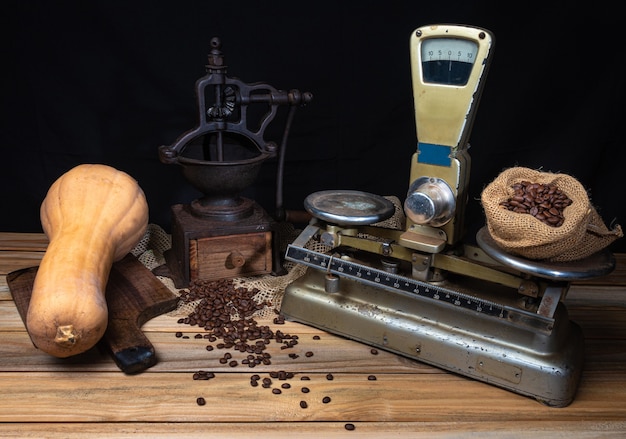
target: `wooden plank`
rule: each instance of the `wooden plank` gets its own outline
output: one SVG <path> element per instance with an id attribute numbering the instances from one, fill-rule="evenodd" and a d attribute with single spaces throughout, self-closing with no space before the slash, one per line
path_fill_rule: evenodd
<path id="1" fill-rule="evenodd" d="M 151 372 L 171 371 L 192 373 L 202 369 L 217 372 L 250 374 L 275 370 L 284 370 L 301 373 L 318 372 L 439 374 L 447 372 L 423 363 L 379 350 L 378 355 L 371 355 L 368 347 L 359 343 L 327 335 L 317 344 L 304 344 L 297 349 L 281 350 L 277 344 L 271 344 L 266 351 L 271 355 L 271 364 L 251 368 L 241 363 L 243 356 L 232 350 L 215 349 L 210 352 L 206 350 L 207 343 L 191 339 L 182 341 L 170 333 L 148 332 L 147 336 L 154 345 L 157 356 L 157 364 L 150 368 Z M 26 332 L 23 330 L 19 332 L 0 332 L 0 371 L 59 371 L 68 370 L 91 371 L 117 371 L 116 367 L 106 352 L 98 347 L 81 356 L 64 359 L 56 359 L 36 349 L 32 344 Z M 585 341 L 585 361 L 584 370 L 626 373 L 626 342 L 624 338 L 612 340 L 589 338 Z M 235 368 L 219 362 L 228 351 L 239 364 Z M 310 350 L 315 353 L 313 357 L 304 356 Z M 296 359 L 289 357 L 290 352 L 299 355 Z"/>
<path id="2" fill-rule="evenodd" d="M 603 285 L 622 286 L 626 286 L 626 254 L 622 253 L 613 255 L 615 256 L 616 264 L 615 269 L 608 275 L 596 278 L 575 282 L 574 285 Z"/>
<path id="3" fill-rule="evenodd" d="M 190 371 L 205 369 L 237 372 L 242 371 L 271 370 L 275 368 L 301 372 L 318 371 L 366 372 L 371 371 L 415 373 L 441 373 L 440 370 L 419 362 L 379 350 L 373 355 L 369 346 L 296 323 L 272 327 L 279 328 L 286 333 L 297 335 L 299 343 L 290 349 L 283 349 L 283 344 L 272 342 L 265 351 L 271 355 L 271 365 L 251 368 L 240 363 L 236 369 L 219 362 L 227 351 L 239 362 L 248 355 L 229 349 L 218 349 L 217 344 L 195 336 L 204 334 L 195 327 L 176 324 L 176 318 L 160 316 L 145 324 L 142 329 L 153 344 L 158 356 L 158 364 L 151 370 Z M 94 354 L 67 362 L 55 360 L 37 350 L 31 345 L 23 324 L 15 308 L 6 303 L 0 307 L 0 326 L 3 342 L 0 346 L 0 370 L 61 370 L 69 363 L 73 370 L 109 370 L 113 365 Z M 623 312 L 616 310 L 581 310 L 579 320 L 585 335 L 586 369 L 595 370 L 626 370 L 626 319 Z M 207 344 L 215 348 L 207 352 Z M 312 357 L 307 357 L 307 352 L 313 353 Z M 271 324 L 267 320 L 260 324 Z M 289 354 L 298 356 L 293 359 Z M 182 337 L 177 336 L 177 332 L 181 333 Z"/>
<path id="4" fill-rule="evenodd" d="M 5 275 L 13 271 L 34 266 L 38 266 L 44 254 L 43 252 L 27 251 L 2 251 L 0 254 L 0 275 Z"/>
<path id="5" fill-rule="evenodd" d="M 381 374 L 376 381 L 368 380 L 368 374 L 335 374 L 333 380 L 328 380 L 325 374 L 309 374 L 310 380 L 304 383 L 297 379 L 272 382 L 271 389 L 282 389 L 280 395 L 267 388 L 251 386 L 249 375 L 229 373 L 217 374 L 211 381 L 191 380 L 188 374 L 175 373 L 145 374 L 129 376 L 118 373 L 2 373 L 0 379 L 3 397 L 0 401 L 0 422 L 28 422 L 36 412 L 38 422 L 246 422 L 343 421 L 347 419 L 356 422 L 412 422 L 417 417 L 424 422 L 447 422 L 452 414 L 458 422 L 472 422 L 478 418 L 488 422 L 508 421 L 514 413 L 515 420 L 531 422 L 548 417 L 553 421 L 604 420 L 626 419 L 626 379 L 623 375 L 586 373 L 579 390 L 578 399 L 565 409 L 550 409 L 533 400 L 498 388 L 450 374 L 428 375 Z M 196 403 L 198 397 L 205 398 L 206 404 L 201 406 Z M 291 389 L 280 388 L 283 383 L 290 383 Z M 306 401 L 309 407 L 301 408 L 299 401 Z M 301 392 L 303 385 L 310 389 L 309 393 Z M 323 403 L 324 397 L 329 397 L 331 402 Z"/>
<path id="6" fill-rule="evenodd" d="M 607 331 L 602 337 L 617 337 L 622 338 L 626 337 L 626 304 L 620 294 L 611 295 L 612 299 L 608 301 L 602 300 L 597 304 L 590 301 L 577 301 L 567 305 L 570 319 L 586 328 L 602 331 Z M 162 315 L 146 322 L 142 328 L 146 331 L 167 331 L 172 332 L 182 331 L 191 337 L 204 332 L 203 328 L 176 323 L 184 315 L 174 311 L 171 313 Z M 260 325 L 268 325 L 274 330 L 305 335 L 318 335 L 327 333 L 310 326 L 288 321 L 281 325 L 274 324 L 272 320 L 265 318 L 255 318 Z M 0 302 L 0 331 L 13 329 L 21 327 L 20 320 L 15 304 L 10 300 Z"/>
<path id="7" fill-rule="evenodd" d="M 626 307 L 626 287 L 606 285 L 572 285 L 569 290 L 566 298 L 564 302 L 568 307 L 589 305 L 610 307 L 614 306 L 621 307 Z"/>
<path id="8" fill-rule="evenodd" d="M 314 343 L 307 343 L 297 348 L 283 350 L 279 343 L 271 343 L 265 351 L 271 355 L 271 365 L 259 365 L 253 368 L 244 365 L 240 361 L 247 355 L 228 349 L 215 349 L 209 352 L 205 349 L 208 342 L 192 338 L 184 340 L 176 337 L 174 333 L 146 332 L 147 336 L 154 345 L 158 360 L 156 365 L 149 369 L 152 372 L 174 371 L 192 374 L 200 370 L 207 370 L 217 372 L 251 374 L 276 370 L 285 370 L 301 373 L 315 372 L 319 373 L 338 372 L 363 373 L 379 373 L 394 372 L 424 374 L 440 374 L 445 372 L 425 364 L 382 351 L 375 355 L 370 354 L 370 348 L 362 344 L 329 335 L 325 335 Z M 115 371 L 116 367 L 107 354 L 98 348 L 93 349 L 83 355 L 66 359 L 57 359 L 38 350 L 32 345 L 26 332 L 23 328 L 21 332 L 0 332 L 3 341 L 0 345 L 0 371 L 62 371 L 70 369 L 74 371 Z M 232 367 L 220 361 L 228 351 L 238 363 L 237 367 Z M 304 355 L 309 351 L 315 353 L 311 358 Z M 298 358 L 290 358 L 289 353 L 296 353 Z"/>
<path id="9" fill-rule="evenodd" d="M 6 279 L 5 275 L 0 275 L 0 301 L 7 300 L 12 300 L 10 292 Z"/>
<path id="10" fill-rule="evenodd" d="M 48 244 L 48 240 L 45 234 L 41 233 L 24 233 L 0 232 L 0 251 L 45 251 Z"/>
<path id="11" fill-rule="evenodd" d="M 344 437 L 356 437 L 365 439 L 398 438 L 455 439 L 463 437 L 510 439 L 564 438 L 573 439 L 622 439 L 626 430 L 626 420 L 580 420 L 576 422 L 538 419 L 532 422 L 510 420 L 506 422 L 482 421 L 478 420 L 463 422 L 451 420 L 439 422 L 414 421 L 410 422 L 352 422 L 348 421 L 332 422 L 307 421 L 299 422 L 268 422 L 246 423 L 230 422 L 164 423 L 122 422 L 113 424 L 105 423 L 32 423 L 28 424 L 10 423 L 0 424 L 0 436 L 6 437 L 62 439 L 87 438 L 110 439 L 128 438 L 167 439 L 187 439 L 195 437 L 227 437 L 231 439 L 248 439 L 252 437 L 267 437 L 275 439 L 291 439 L 295 436 L 304 439 L 309 439 Z M 354 430 L 349 432 L 346 428 L 346 424 L 353 424 Z"/>

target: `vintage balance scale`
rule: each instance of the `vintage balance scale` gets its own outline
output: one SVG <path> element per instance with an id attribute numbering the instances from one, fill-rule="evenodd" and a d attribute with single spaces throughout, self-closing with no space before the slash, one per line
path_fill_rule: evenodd
<path id="1" fill-rule="evenodd" d="M 280 311 L 286 318 L 303 323 L 519 393 L 556 408 L 568 405 L 575 396 L 583 365 L 584 341 L 580 327 L 570 320 L 563 302 L 571 281 L 604 275 L 612 271 L 616 262 L 608 251 L 574 263 L 546 263 L 518 258 L 500 250 L 484 227 L 477 234 L 475 247 L 461 242 L 470 169 L 468 140 L 493 50 L 493 36 L 486 30 L 468 26 L 442 25 L 419 27 L 409 38 L 418 143 L 417 151 L 412 158 L 408 193 L 404 203 L 407 224 L 401 231 L 379 224 L 395 214 L 394 204 L 382 196 L 356 191 L 323 191 L 309 195 L 304 206 L 314 218 L 286 251 L 286 259 L 309 267 L 305 274 L 286 288 Z"/>
<path id="2" fill-rule="evenodd" d="M 180 164 L 184 177 L 204 195 L 188 204 L 176 204 L 171 207 L 172 221 L 172 248 L 165 253 L 167 265 L 161 268 L 162 273 L 172 278 L 177 288 L 186 288 L 194 279 L 209 280 L 284 272 L 276 242 L 276 223 L 285 217 L 282 201 L 282 178 L 287 139 L 296 108 L 312 101 L 311 93 L 296 90 L 282 91 L 262 82 L 249 84 L 228 75 L 219 38 L 213 37 L 208 57 L 207 74 L 196 82 L 196 91 L 199 123 L 197 127 L 181 135 L 174 144 L 159 147 L 159 157 L 164 164 Z M 264 161 L 278 157 L 276 197 L 276 211 L 272 217 L 255 201 L 242 195 L 243 191 L 255 182 Z M 289 106 L 280 147 L 274 142 L 265 140 L 266 131 L 277 115 L 280 106 Z"/>

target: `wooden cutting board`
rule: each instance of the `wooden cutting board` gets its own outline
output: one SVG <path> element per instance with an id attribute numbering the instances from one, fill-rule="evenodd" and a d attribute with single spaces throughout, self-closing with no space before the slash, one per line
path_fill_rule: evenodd
<path id="1" fill-rule="evenodd" d="M 106 297 L 109 310 L 109 320 L 107 329 L 100 343 L 110 351 L 115 362 L 122 371 L 129 374 L 138 373 L 156 364 L 156 355 L 154 347 L 142 331 L 141 326 L 150 319 L 175 309 L 179 299 L 151 272 L 132 255 L 128 254 L 125 258 L 113 264 L 106 289 Z M 34 281 L 38 267 L 31 267 L 10 272 L 6 277 L 7 282 L 21 318 L 25 324 Z"/>

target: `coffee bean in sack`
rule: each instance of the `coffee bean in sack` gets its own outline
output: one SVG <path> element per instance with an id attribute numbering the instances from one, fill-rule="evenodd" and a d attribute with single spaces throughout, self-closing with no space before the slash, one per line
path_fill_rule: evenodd
<path id="1" fill-rule="evenodd" d="M 551 183 L 547 184 L 537 183 L 533 183 L 529 181 L 522 181 L 511 186 L 514 191 L 513 195 L 506 200 L 501 202 L 500 205 L 513 212 L 524 214 L 529 214 L 546 224 L 555 227 L 561 226 L 564 222 L 563 211 L 566 207 L 572 204 L 572 200 L 555 185 Z"/>

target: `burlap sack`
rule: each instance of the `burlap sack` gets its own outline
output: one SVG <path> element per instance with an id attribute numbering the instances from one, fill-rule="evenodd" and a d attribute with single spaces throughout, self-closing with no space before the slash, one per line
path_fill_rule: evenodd
<path id="1" fill-rule="evenodd" d="M 504 171 L 484 189 L 481 195 L 481 201 L 485 214 L 488 231 L 496 243 L 504 250 L 512 254 L 535 260 L 562 261 L 570 261 L 585 258 L 605 248 L 618 238 L 623 236 L 621 227 L 617 224 L 612 230 L 608 229 L 597 212 L 591 204 L 586 190 L 576 179 L 569 175 L 537 171 L 522 167 L 514 167 Z M 548 225 L 528 214 L 512 212 L 499 204 L 509 199 L 514 192 L 513 185 L 524 181 L 543 184 L 554 184 L 572 200 L 572 204 L 563 210 L 563 224 L 558 227 Z"/>

